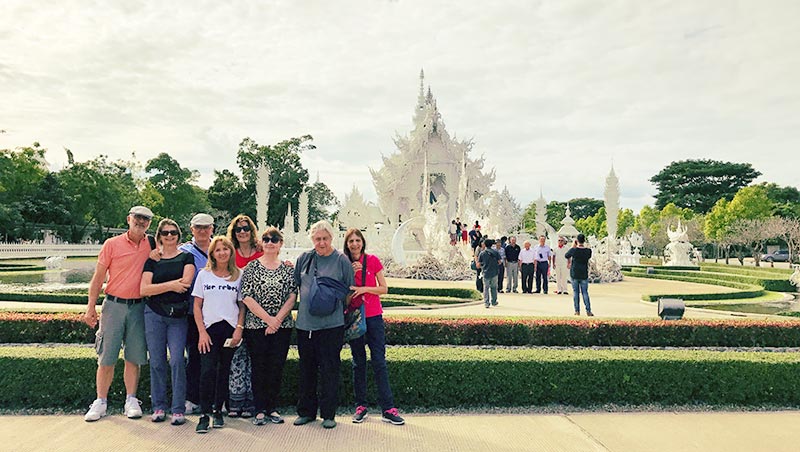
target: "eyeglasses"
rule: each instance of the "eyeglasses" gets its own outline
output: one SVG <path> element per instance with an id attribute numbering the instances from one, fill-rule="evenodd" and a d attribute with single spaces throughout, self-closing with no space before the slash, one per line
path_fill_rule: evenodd
<path id="1" fill-rule="evenodd" d="M 151 221 L 151 218 L 147 216 L 139 214 L 134 214 L 133 216 L 135 220 L 144 222 L 148 222 Z"/>
<path id="2" fill-rule="evenodd" d="M 190 227 L 194 228 L 192 229 L 203 230 L 209 230 L 214 226 L 212 225 L 194 225 Z"/>
<path id="3" fill-rule="evenodd" d="M 251 230 L 250 226 L 248 225 L 244 225 L 246 226 L 237 226 L 233 228 L 234 233 L 246 232 L 250 232 Z"/>
<path id="4" fill-rule="evenodd" d="M 280 237 L 276 236 L 264 236 L 261 240 L 265 243 L 271 242 L 275 244 L 279 243 L 282 239 Z"/>
<path id="5" fill-rule="evenodd" d="M 175 230 L 162 230 L 158 233 L 162 236 L 165 237 L 170 235 L 174 236 L 178 236 L 179 235 L 179 231 Z"/>

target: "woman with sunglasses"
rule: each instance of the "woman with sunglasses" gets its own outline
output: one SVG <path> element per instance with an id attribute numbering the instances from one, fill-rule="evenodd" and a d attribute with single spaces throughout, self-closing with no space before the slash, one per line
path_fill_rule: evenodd
<path id="1" fill-rule="evenodd" d="M 231 365 L 231 373 L 229 386 L 228 417 L 251 418 L 254 408 L 254 397 L 251 382 L 251 361 L 245 343 L 241 345 L 235 352 Z M 259 258 L 264 254 L 256 239 L 257 235 L 255 224 L 249 216 L 241 214 L 233 219 L 227 228 L 227 236 L 233 244 L 235 249 L 235 260 L 237 268 L 244 269 L 248 263 Z"/>
<path id="2" fill-rule="evenodd" d="M 377 256 L 365 254 L 366 240 L 358 228 L 350 228 L 345 235 L 345 254 L 353 264 L 355 285 L 350 288 L 355 292 L 348 309 L 359 308 L 363 303 L 367 329 L 364 335 L 349 342 L 352 354 L 353 381 L 356 406 L 356 411 L 352 419 L 353 423 L 362 423 L 367 416 L 367 376 L 366 345 L 370 350 L 370 357 L 382 413 L 382 421 L 397 425 L 403 425 L 404 421 L 394 404 L 393 395 L 388 379 L 388 370 L 385 358 L 385 332 L 380 295 L 388 293 L 388 286 L 385 278 L 382 264 Z"/>
<path id="3" fill-rule="evenodd" d="M 242 297 L 247 309 L 244 326 L 244 337 L 249 350 L 252 367 L 252 379 L 256 413 L 253 424 L 262 426 L 268 422 L 279 424 L 284 422 L 279 412 L 276 411 L 282 378 L 282 372 L 287 357 L 294 320 L 291 315 L 297 296 L 297 287 L 293 274 L 294 270 L 281 261 L 279 257 L 283 241 L 282 233 L 275 227 L 269 227 L 262 233 L 263 255 L 245 267 L 242 278 Z"/>
<path id="4" fill-rule="evenodd" d="M 170 219 L 162 219 L 158 225 L 156 235 L 157 241 L 161 248 L 161 255 L 158 261 L 148 259 L 145 264 L 140 287 L 141 294 L 148 297 L 144 313 L 146 339 L 150 361 L 151 396 L 153 408 L 152 422 L 161 422 L 166 419 L 167 401 L 167 348 L 169 352 L 169 365 L 172 385 L 171 418 L 172 425 L 182 425 L 185 421 L 186 380 L 184 355 L 187 333 L 188 296 L 187 291 L 194 277 L 195 268 L 193 255 L 179 250 L 181 231 L 176 222 Z"/>
<path id="5" fill-rule="evenodd" d="M 235 250 L 230 240 L 223 236 L 217 236 L 211 241 L 208 253 L 209 259 L 205 267 L 197 276 L 192 295 L 194 296 L 194 316 L 199 334 L 198 347 L 201 362 L 200 387 L 201 417 L 196 428 L 196 433 L 205 433 L 209 431 L 209 415 L 213 415 L 213 428 L 220 428 L 224 426 L 224 419 L 221 411 L 223 403 L 227 400 L 230 369 L 230 365 L 235 349 L 241 342 L 245 310 L 241 300 L 240 290 L 241 272 L 235 264 Z"/>

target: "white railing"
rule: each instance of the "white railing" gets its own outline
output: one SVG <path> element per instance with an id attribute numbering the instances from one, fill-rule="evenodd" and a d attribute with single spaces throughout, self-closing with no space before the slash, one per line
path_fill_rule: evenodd
<path id="1" fill-rule="evenodd" d="M 83 256 L 97 256 L 101 248 L 102 244 L 16 244 L 0 243 L 0 259 L 31 258 L 44 258 L 52 256 L 76 257 Z"/>

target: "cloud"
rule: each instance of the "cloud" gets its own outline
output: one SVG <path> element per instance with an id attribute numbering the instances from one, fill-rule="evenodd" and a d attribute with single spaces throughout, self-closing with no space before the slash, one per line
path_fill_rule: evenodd
<path id="1" fill-rule="evenodd" d="M 47 159 L 57 167 L 65 162 L 61 147 L 69 147 L 80 161 L 102 154 L 125 159 L 133 149 L 144 161 L 166 150 L 184 165 L 201 171 L 201 184 L 210 185 L 214 169 L 234 168 L 237 143 L 247 135 L 262 143 L 274 143 L 293 136 L 312 134 L 318 148 L 302 158 L 314 179 L 317 172 L 341 200 L 355 183 L 368 199 L 375 199 L 368 167 L 378 168 L 382 156 L 393 152 L 392 136 L 409 132 L 417 94 L 419 69 L 423 66 L 450 135 L 475 140 L 474 152 L 497 170 L 497 189 L 506 186 L 522 205 L 543 194 L 549 200 L 602 195 L 605 175 L 613 162 L 620 179 L 623 206 L 638 210 L 655 192 L 647 180 L 675 159 L 702 158 L 750 162 L 771 182 L 797 185 L 790 160 L 800 145 L 800 34 L 793 20 L 800 12 L 800 3 L 784 0 L 761 5 L 750 2 L 597 2 L 574 0 L 523 2 L 427 1 L 193 2 L 71 2 L 55 5 L 38 0 L 11 0 L 0 18 L 0 96 L 5 104 L 0 119 L 0 147 L 17 147 L 36 141 L 51 149 Z"/>

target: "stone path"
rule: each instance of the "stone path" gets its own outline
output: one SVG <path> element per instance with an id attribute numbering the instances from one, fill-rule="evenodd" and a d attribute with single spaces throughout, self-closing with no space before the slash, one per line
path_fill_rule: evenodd
<path id="1" fill-rule="evenodd" d="M 288 416 L 286 424 L 257 427 L 244 419 L 227 420 L 226 426 L 203 435 L 194 433 L 197 417 L 190 416 L 187 425 L 175 427 L 166 423 L 154 424 L 147 419 L 129 420 L 120 415 L 110 416 L 94 423 L 85 423 L 80 415 L 50 416 L 0 416 L 0 450 L 17 452 L 38 451 L 108 451 L 123 452 L 192 450 L 219 451 L 259 450 L 348 452 L 371 451 L 482 451 L 505 452 L 532 451 L 603 451 L 607 452 L 676 451 L 768 451 L 772 452 L 795 451 L 800 443 L 800 411 L 778 411 L 774 412 L 701 412 L 529 414 L 406 415 L 407 425 L 394 426 L 381 422 L 375 414 L 360 425 L 352 424 L 347 417 L 338 417 L 339 425 L 333 430 L 322 429 L 320 422 L 300 427 L 291 426 L 292 416 Z"/>

